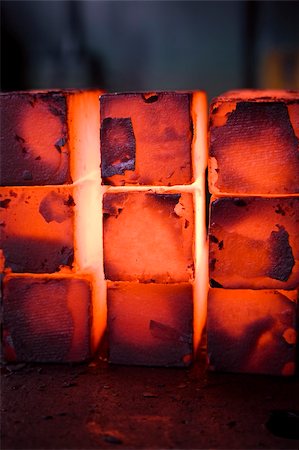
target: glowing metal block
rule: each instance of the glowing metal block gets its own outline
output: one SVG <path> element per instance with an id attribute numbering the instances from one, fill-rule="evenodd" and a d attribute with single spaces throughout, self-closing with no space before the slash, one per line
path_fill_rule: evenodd
<path id="1" fill-rule="evenodd" d="M 168 284 L 108 282 L 108 324 L 110 363 L 162 366 L 187 366 L 192 362 L 193 343 L 193 302 L 192 287 L 189 283 Z"/>
<path id="2" fill-rule="evenodd" d="M 1 188 L 0 196 L 1 230 L 0 246 L 4 253 L 6 267 L 15 272 L 50 273 L 58 271 L 62 265 L 72 267 L 73 257 L 73 217 L 74 201 L 72 187 L 46 187 L 40 188 L 22 187 Z"/>
<path id="3" fill-rule="evenodd" d="M 101 112 L 101 139 L 102 175 L 105 184 L 118 185 L 136 184 L 145 185 L 163 185 L 167 186 L 192 183 L 193 177 L 191 147 L 193 135 L 193 129 L 191 115 L 191 103 L 192 95 L 187 93 L 163 92 L 152 94 L 107 94 L 100 97 Z"/>
<path id="4" fill-rule="evenodd" d="M 83 361 L 91 356 L 90 344 L 91 326 L 91 288 L 87 279 L 76 277 L 52 277 L 44 275 L 9 275 L 4 278 L 3 299 L 3 342 L 4 356 L 8 361 L 41 362 L 52 362 Z"/>
<path id="5" fill-rule="evenodd" d="M 184 193 L 155 193 L 151 191 L 140 192 L 105 193 L 104 198 L 103 210 L 104 214 L 104 266 L 106 279 L 117 281 L 167 282 L 177 282 L 188 281 L 193 278 L 194 265 L 193 260 L 193 243 L 194 233 L 193 204 L 192 194 Z"/>
<path id="6" fill-rule="evenodd" d="M 295 371 L 297 334 L 296 329 L 298 291 L 257 290 L 236 290 L 210 289 L 208 303 L 208 319 L 207 323 L 208 351 L 210 369 L 224 371 L 268 374 L 275 375 L 293 375 Z"/>
<path id="7" fill-rule="evenodd" d="M 212 287 L 259 289 L 273 288 L 278 289 L 296 289 L 299 283 L 299 197 L 272 198 L 244 197 L 242 198 L 224 198 L 214 199 L 211 204 L 210 230 L 210 282 Z"/>
<path id="8" fill-rule="evenodd" d="M 280 194 L 299 194 L 299 93 L 283 91 L 274 92 L 268 91 L 238 91 L 228 93 L 215 99 L 210 108 L 210 138 L 209 181 L 210 191 L 214 194 Z"/>
<path id="9" fill-rule="evenodd" d="M 29 92 L 27 93 L 11 93 L 1 94 L 1 144 L 0 157 L 1 161 L 0 182 L 2 186 L 19 186 L 50 185 L 71 183 L 69 158 L 67 114 L 66 94 L 61 92 L 41 93 Z"/>

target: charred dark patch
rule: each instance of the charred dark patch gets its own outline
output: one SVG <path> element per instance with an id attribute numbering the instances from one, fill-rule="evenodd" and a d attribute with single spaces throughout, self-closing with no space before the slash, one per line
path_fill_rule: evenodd
<path id="1" fill-rule="evenodd" d="M 145 103 L 154 103 L 158 101 L 159 97 L 159 95 L 155 93 L 149 93 L 147 94 L 142 94 L 142 97 Z"/>
<path id="2" fill-rule="evenodd" d="M 32 108 L 33 107 L 34 107 L 37 101 L 37 97 L 33 95 L 32 95 L 28 97 L 30 98 L 29 99 L 28 101 Z"/>
<path id="3" fill-rule="evenodd" d="M 25 139 L 16 134 L 15 137 L 15 139 L 19 142 L 23 144 L 24 142 L 25 144 Z"/>
<path id="4" fill-rule="evenodd" d="M 243 207 L 247 206 L 247 202 L 245 200 L 241 199 L 233 199 L 233 203 L 234 205 L 239 207 Z"/>
<path id="5" fill-rule="evenodd" d="M 134 132 L 131 118 L 109 118 L 104 119 L 101 125 L 100 134 L 102 163 L 101 165 L 102 177 L 109 177 L 118 174 L 123 174 L 127 170 L 135 170 L 136 144 Z"/>
<path id="6" fill-rule="evenodd" d="M 77 204 L 74 201 L 73 197 L 70 195 L 69 195 L 67 200 L 65 201 L 64 202 L 65 205 L 69 207 L 73 207 Z"/>
<path id="7" fill-rule="evenodd" d="M 64 247 L 64 249 L 63 254 L 61 251 L 62 256 L 61 263 L 61 265 L 72 267 L 74 260 L 74 249 L 69 247 Z"/>
<path id="8" fill-rule="evenodd" d="M 70 356 L 70 351 L 78 350 L 75 358 L 82 360 L 89 356 L 89 331 L 87 321 L 83 319 L 84 327 L 84 334 L 82 338 L 82 344 L 77 350 L 73 346 L 72 341 L 75 330 L 75 326 L 72 314 L 76 294 L 69 294 L 76 291 L 78 285 L 86 285 L 85 291 L 80 299 L 83 303 L 87 317 L 89 313 L 90 297 L 89 287 L 83 280 L 63 279 L 52 280 L 45 277 L 38 280 L 31 278 L 15 278 L 10 280 L 5 284 L 4 291 L 5 328 L 9 333 L 13 342 L 17 360 L 39 362 L 63 362 Z M 48 419 L 53 416 L 44 416 Z"/>
<path id="9" fill-rule="evenodd" d="M 67 141 L 66 137 L 61 137 L 54 145 L 56 149 L 60 154 L 61 152 L 61 147 L 65 146 L 65 145 Z"/>
<path id="10" fill-rule="evenodd" d="M 185 219 L 185 223 L 184 227 L 185 229 L 189 227 L 190 223 L 187 219 Z"/>
<path id="11" fill-rule="evenodd" d="M 217 260 L 216 258 L 212 258 L 211 260 L 210 258 L 209 266 L 211 271 L 214 271 L 215 269 L 216 264 Z"/>
<path id="12" fill-rule="evenodd" d="M 224 244 L 223 240 L 221 240 L 218 245 L 218 249 L 221 250 L 223 249 L 224 245 Z"/>
<path id="13" fill-rule="evenodd" d="M 115 216 L 117 217 L 121 212 L 126 201 L 128 197 L 128 193 L 117 193 L 113 194 L 108 194 L 104 195 L 103 202 L 103 212 L 104 218 L 108 218 L 110 216 Z"/>
<path id="14" fill-rule="evenodd" d="M 283 216 L 285 216 L 286 213 L 285 212 L 281 206 L 282 205 L 278 204 L 275 210 L 275 213 L 279 214 Z"/>
<path id="15" fill-rule="evenodd" d="M 219 241 L 217 237 L 213 235 L 210 235 L 210 241 L 217 244 Z"/>
<path id="16" fill-rule="evenodd" d="M 9 207 L 9 203 L 11 202 L 11 199 L 7 199 L 0 201 L 0 207 L 6 209 Z"/>
<path id="17" fill-rule="evenodd" d="M 10 196 L 16 198 L 17 197 L 17 193 L 12 190 L 10 190 L 9 193 Z"/>
<path id="18" fill-rule="evenodd" d="M 210 286 L 213 288 L 223 288 L 223 284 L 222 286 L 220 283 L 213 279 L 210 279 Z"/>
<path id="19" fill-rule="evenodd" d="M 168 194 L 150 193 L 146 193 L 146 195 L 150 196 L 152 199 L 157 201 L 158 202 L 164 204 L 162 205 L 167 205 L 171 208 L 174 209 L 177 204 L 178 204 L 181 197 L 181 194 Z"/>
<path id="20" fill-rule="evenodd" d="M 219 106 L 212 106 L 211 109 L 212 114 L 217 114 L 219 110 Z"/>
<path id="21" fill-rule="evenodd" d="M 3 241 L 2 246 L 5 257 L 5 267 L 10 269 L 16 273 L 52 273 L 60 271 L 60 266 L 71 266 L 73 262 L 73 248 L 66 246 L 63 238 L 56 240 L 44 238 L 30 238 L 26 237 L 22 238 L 17 238 L 14 236 L 7 236 Z M 63 247 L 65 247 L 63 253 L 62 252 Z"/>
<path id="22" fill-rule="evenodd" d="M 61 116 L 62 112 L 57 108 L 52 105 L 49 105 L 48 108 L 51 113 L 55 116 Z"/>
<path id="23" fill-rule="evenodd" d="M 268 273 L 269 277 L 274 279 L 286 282 L 289 278 L 293 269 L 295 262 L 293 254 L 292 249 L 289 243 L 289 234 L 283 226 L 277 225 L 278 231 L 272 231 L 269 240 L 270 253 L 271 267 Z"/>

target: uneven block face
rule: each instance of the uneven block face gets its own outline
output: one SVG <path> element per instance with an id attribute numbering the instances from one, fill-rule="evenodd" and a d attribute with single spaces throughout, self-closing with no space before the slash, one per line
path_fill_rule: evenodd
<path id="1" fill-rule="evenodd" d="M 191 96 L 186 93 L 163 93 L 153 94 L 109 94 L 101 96 L 100 100 L 101 116 L 101 163 L 102 175 L 105 184 L 118 185 L 132 184 L 151 185 L 163 185 L 167 186 L 179 184 L 187 184 L 192 182 L 191 146 L 193 130 L 190 112 L 190 106 Z"/>
<path id="2" fill-rule="evenodd" d="M 276 375 L 293 375 L 295 371 L 296 349 L 296 308 L 298 295 L 298 291 L 236 290 L 210 289 L 208 304 L 208 320 L 207 324 L 208 350 L 210 368 L 214 370 L 237 372 L 258 373 Z"/>
<path id="3" fill-rule="evenodd" d="M 244 93 L 233 92 L 218 98 L 212 103 L 210 111 L 210 134 L 209 185 L 212 193 L 251 194 L 290 194 L 299 192 L 299 93 L 280 92 L 276 95 L 270 96 L 267 91 L 259 93 L 245 91 Z"/>
<path id="4" fill-rule="evenodd" d="M 72 266 L 73 258 L 73 213 L 74 201 L 72 196 L 73 188 L 66 187 L 56 188 L 2 188 L 0 193 L 1 231 L 0 247 L 4 253 L 6 267 L 15 272 L 51 273 L 59 270 L 60 266 Z"/>
<path id="5" fill-rule="evenodd" d="M 3 300 L 3 338 L 4 356 L 7 361 L 42 362 L 82 361 L 90 357 L 91 293 L 89 282 L 84 279 L 74 278 L 51 278 L 47 276 L 8 276 L 4 279 Z"/>
<path id="6" fill-rule="evenodd" d="M 213 201 L 211 205 L 210 230 L 210 282 L 212 287 L 262 289 L 272 288 L 279 289 L 296 289 L 299 283 L 299 198 L 290 197 L 280 198 L 261 198 L 246 197 L 242 198 L 224 198 Z"/>
<path id="7" fill-rule="evenodd" d="M 108 323 L 110 358 L 111 363 L 146 365 L 167 366 L 185 366 L 190 364 L 192 359 L 193 313 L 192 286 L 186 283 L 166 285 L 158 284 L 126 283 L 108 283 Z"/>
<path id="8" fill-rule="evenodd" d="M 181 194 L 158 194 L 151 191 L 144 192 L 108 193 L 104 195 L 104 267 L 106 279 L 117 281 L 167 282 L 178 282 L 187 281 L 193 278 L 194 265 L 193 260 L 193 233 L 194 227 L 192 194 L 185 193 Z"/>
<path id="9" fill-rule="evenodd" d="M 1 95 L 1 164 L 0 181 L 2 186 L 37 185 L 46 185 L 63 184 L 71 182 L 70 176 L 69 163 L 67 116 L 66 98 L 63 93 L 9 93 Z"/>

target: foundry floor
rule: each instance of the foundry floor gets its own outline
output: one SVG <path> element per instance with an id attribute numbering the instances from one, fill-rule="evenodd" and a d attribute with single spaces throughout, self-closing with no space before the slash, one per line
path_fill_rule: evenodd
<path id="1" fill-rule="evenodd" d="M 197 363 L 190 369 L 174 369 L 109 366 L 104 357 L 98 356 L 94 362 L 84 365 L 22 365 L 2 367 L 2 392 L 1 413 L 2 449 L 93 449 L 97 448 L 156 449 L 298 449 L 298 440 L 276 437 L 267 428 L 266 424 L 272 410 L 298 410 L 299 380 L 261 376 L 207 373 L 203 363 Z"/>

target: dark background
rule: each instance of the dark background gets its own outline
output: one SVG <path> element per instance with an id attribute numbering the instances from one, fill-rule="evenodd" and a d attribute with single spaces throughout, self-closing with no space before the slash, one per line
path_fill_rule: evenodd
<path id="1" fill-rule="evenodd" d="M 150 1 L 1 1 L 1 57 L 1 86 L 3 91 L 24 89 L 68 87 L 97 87 L 113 91 L 175 89 L 204 89 L 212 97 L 228 89 L 245 88 L 284 88 L 299 89 L 299 3 L 295 1 Z"/>

